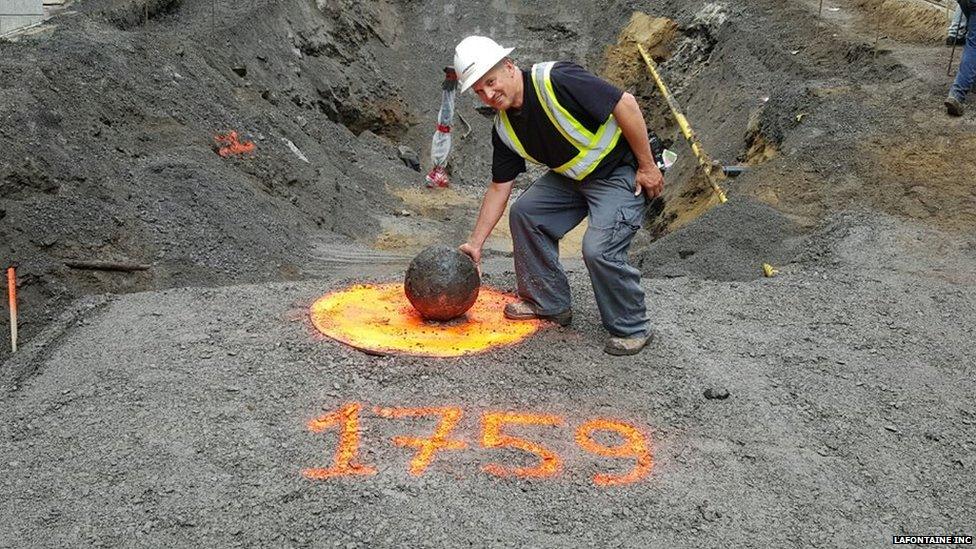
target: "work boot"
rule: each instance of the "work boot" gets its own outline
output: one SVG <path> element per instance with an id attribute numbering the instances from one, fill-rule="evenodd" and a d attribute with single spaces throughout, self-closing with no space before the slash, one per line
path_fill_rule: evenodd
<path id="1" fill-rule="evenodd" d="M 950 94 L 944 101 L 947 111 L 950 116 L 958 117 L 963 115 L 964 111 L 963 105 L 957 98 Z"/>
<path id="2" fill-rule="evenodd" d="M 653 340 L 653 332 L 648 332 L 648 334 L 642 336 L 626 337 L 611 337 L 606 344 L 604 351 L 608 354 L 615 356 L 624 356 L 637 354 L 649 343 Z"/>
<path id="3" fill-rule="evenodd" d="M 523 301 L 518 301 L 507 304 L 504 308 L 504 317 L 511 320 L 518 320 L 539 319 L 553 322 L 564 327 L 570 324 L 572 320 L 572 313 L 571 309 L 550 315 L 541 315 L 537 313 L 532 305 Z"/>

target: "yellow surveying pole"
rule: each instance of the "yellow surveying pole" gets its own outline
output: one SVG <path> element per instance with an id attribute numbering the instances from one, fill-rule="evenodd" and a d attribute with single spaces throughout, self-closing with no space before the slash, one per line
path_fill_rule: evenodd
<path id="1" fill-rule="evenodd" d="M 721 203 L 725 203 L 727 199 L 725 193 L 716 181 L 713 173 L 714 165 L 697 138 L 688 121 L 681 111 L 676 101 L 673 97 L 659 74 L 653 61 L 641 44 L 636 45 L 658 88 L 668 105 L 684 136 L 688 142 L 702 169 L 707 179 Z"/>

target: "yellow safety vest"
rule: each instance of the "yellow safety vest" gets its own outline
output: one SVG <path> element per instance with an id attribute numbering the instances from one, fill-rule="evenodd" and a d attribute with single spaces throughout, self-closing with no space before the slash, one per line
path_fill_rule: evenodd
<path id="1" fill-rule="evenodd" d="M 578 154 L 563 165 L 550 168 L 556 172 L 578 181 L 582 180 L 592 172 L 616 145 L 621 135 L 621 131 L 618 126 L 612 113 L 596 132 L 591 132 L 565 109 L 558 101 L 551 81 L 550 74 L 555 62 L 546 62 L 533 65 L 531 72 L 531 78 L 535 92 L 543 109 L 555 128 L 578 150 Z M 527 153 L 516 134 L 505 112 L 501 110 L 495 117 L 494 126 L 502 142 L 518 155 L 537 164 L 542 164 Z"/>

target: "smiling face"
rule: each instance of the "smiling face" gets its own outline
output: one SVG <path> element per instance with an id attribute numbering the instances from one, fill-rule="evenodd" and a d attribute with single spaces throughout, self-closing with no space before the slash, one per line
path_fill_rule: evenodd
<path id="1" fill-rule="evenodd" d="M 477 94 L 484 104 L 500 111 L 512 108 L 516 109 L 522 107 L 523 91 L 523 83 L 521 71 L 517 68 L 511 60 L 506 58 L 496 65 L 472 85 L 472 90 Z"/>

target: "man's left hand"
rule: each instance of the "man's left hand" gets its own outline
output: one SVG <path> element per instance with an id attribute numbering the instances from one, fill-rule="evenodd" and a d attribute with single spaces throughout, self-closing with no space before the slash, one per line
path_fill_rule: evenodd
<path id="1" fill-rule="evenodd" d="M 664 184 L 664 178 L 657 166 L 652 166 L 647 168 L 642 167 L 638 168 L 636 175 L 636 185 L 635 196 L 639 196 L 644 191 L 649 199 L 655 198 L 662 193 Z"/>

